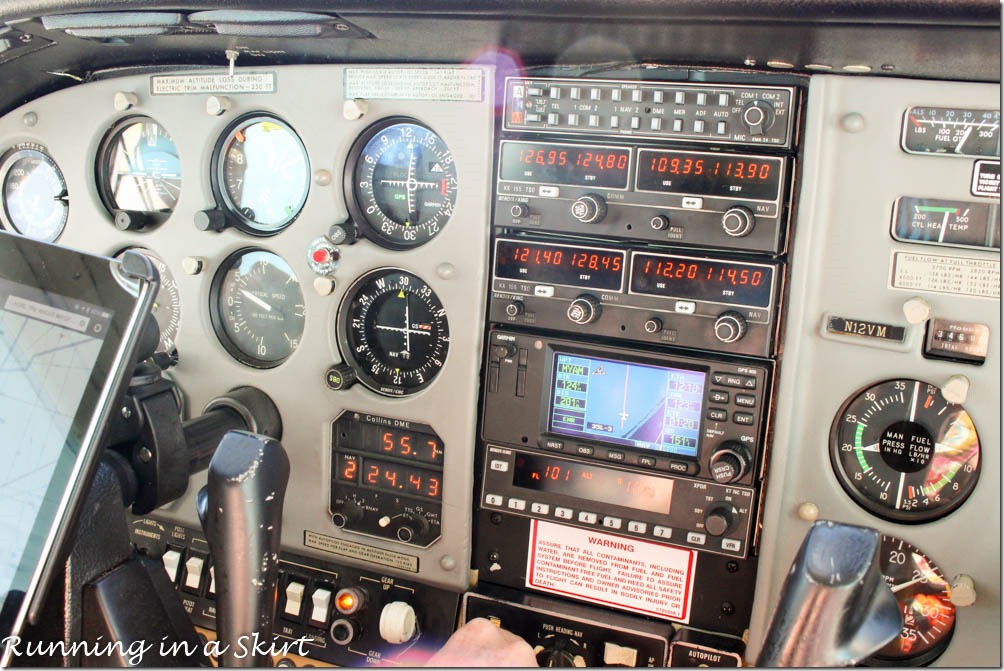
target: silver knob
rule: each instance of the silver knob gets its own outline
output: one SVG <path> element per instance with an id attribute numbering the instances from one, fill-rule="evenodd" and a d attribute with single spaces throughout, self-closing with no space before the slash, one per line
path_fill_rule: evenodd
<path id="1" fill-rule="evenodd" d="M 581 223 L 590 224 L 598 223 L 604 219 L 607 213 L 607 206 L 604 198 L 596 194 L 586 194 L 574 201 L 571 207 L 571 213 L 573 217 Z"/>
<path id="2" fill-rule="evenodd" d="M 722 225 L 725 232 L 732 237 L 743 237 L 751 233 L 755 226 L 755 216 L 750 210 L 744 207 L 736 206 L 727 210 L 722 216 Z"/>
<path id="3" fill-rule="evenodd" d="M 744 317 L 740 313 L 733 311 L 726 311 L 717 318 L 714 325 L 714 332 L 716 337 L 723 343 L 732 343 L 738 341 L 746 334 L 747 328 L 747 323 Z"/>
<path id="4" fill-rule="evenodd" d="M 599 318 L 601 311 L 601 304 L 599 300 L 592 296 L 588 295 L 582 295 L 572 301 L 567 310 L 566 315 L 573 323 L 580 325 L 585 325 L 594 322 Z"/>

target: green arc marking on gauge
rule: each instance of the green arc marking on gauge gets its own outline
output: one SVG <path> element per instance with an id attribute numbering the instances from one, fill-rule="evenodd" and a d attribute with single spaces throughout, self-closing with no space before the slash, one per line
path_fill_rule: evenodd
<path id="1" fill-rule="evenodd" d="M 862 443 L 862 438 L 865 428 L 866 428 L 864 424 L 858 423 L 855 433 L 854 441 L 856 457 L 863 470 L 868 471 L 870 467 L 864 455 Z"/>
<path id="2" fill-rule="evenodd" d="M 915 212 L 950 213 L 958 213 L 959 209 L 956 207 L 930 206 L 915 206 Z"/>

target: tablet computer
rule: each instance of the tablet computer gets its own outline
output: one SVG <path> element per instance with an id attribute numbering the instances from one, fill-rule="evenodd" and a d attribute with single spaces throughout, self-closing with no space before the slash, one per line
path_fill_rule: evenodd
<path id="1" fill-rule="evenodd" d="M 136 348 L 158 287 L 156 271 L 143 255 L 131 254 L 118 261 L 0 232 L 0 465 L 0 638 L 19 636 L 30 610 L 38 610 L 52 576 L 58 573 L 79 506 L 89 486 L 110 414 L 122 397 L 133 371 Z M 0 666 L 9 665 L 9 646 L 0 646 Z"/>

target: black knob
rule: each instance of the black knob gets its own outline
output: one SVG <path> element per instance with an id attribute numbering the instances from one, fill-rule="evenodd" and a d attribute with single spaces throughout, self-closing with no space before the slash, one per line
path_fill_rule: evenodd
<path id="1" fill-rule="evenodd" d="M 596 194 L 586 194 L 574 201 L 571 207 L 572 216 L 581 223 L 590 224 L 600 223 L 605 217 L 607 213 L 607 206 L 604 198 Z"/>
<path id="2" fill-rule="evenodd" d="M 524 218 L 530 215 L 530 211 L 529 206 L 525 203 L 516 203 L 511 206 L 510 213 L 513 218 Z"/>
<path id="3" fill-rule="evenodd" d="M 332 225 L 329 230 L 328 237 L 334 245 L 338 245 L 342 244 L 351 245 L 357 242 L 359 236 L 357 228 L 351 221 L 341 223 Z"/>
<path id="4" fill-rule="evenodd" d="M 714 324 L 714 332 L 716 337 L 722 342 L 728 344 L 733 343 L 743 338 L 746 333 L 747 327 L 747 323 L 744 316 L 737 312 L 729 310 L 723 313 L 717 318 Z"/>
<path id="5" fill-rule="evenodd" d="M 725 441 L 717 451 L 712 454 L 710 461 L 710 470 L 713 478 L 717 483 L 726 484 L 738 481 L 747 473 L 751 463 L 751 458 L 748 449 L 737 441 Z"/>
<path id="6" fill-rule="evenodd" d="M 773 106 L 769 103 L 761 100 L 757 100 L 750 103 L 743 109 L 742 120 L 752 135 L 760 135 L 765 133 L 772 127 L 775 120 L 775 114 Z"/>
<path id="7" fill-rule="evenodd" d="M 522 301 L 513 301 L 506 305 L 505 309 L 505 313 L 510 317 L 516 317 L 523 314 L 525 310 L 525 307 Z"/>
<path id="8" fill-rule="evenodd" d="M 568 318 L 574 323 L 580 325 L 585 325 L 594 322 L 599 318 L 601 311 L 601 304 L 599 300 L 592 296 L 588 295 L 582 295 L 572 301 L 568 308 L 566 313 Z"/>
<path id="9" fill-rule="evenodd" d="M 428 521 L 422 516 L 404 515 L 400 524 L 396 532 L 397 539 L 402 542 L 408 543 L 415 539 L 416 536 L 423 535 L 428 532 L 429 528 Z"/>
<path id="10" fill-rule="evenodd" d="M 650 223 L 651 228 L 655 230 L 664 230 L 669 227 L 670 222 L 669 218 L 663 215 L 656 215 L 651 218 Z"/>
<path id="11" fill-rule="evenodd" d="M 650 334 L 654 334 L 659 332 L 663 330 L 663 325 L 662 320 L 656 317 L 648 319 L 644 324 L 644 331 Z"/>
<path id="12" fill-rule="evenodd" d="M 722 216 L 721 223 L 726 234 L 732 237 L 743 237 L 751 233 L 754 228 L 756 223 L 754 214 L 748 209 L 744 207 L 736 206 L 728 209 Z"/>
<path id="13" fill-rule="evenodd" d="M 340 505 L 337 510 L 332 513 L 332 523 L 339 528 L 343 528 L 349 524 L 359 521 L 363 516 L 363 508 L 357 503 L 353 501 Z"/>
<path id="14" fill-rule="evenodd" d="M 511 358 L 515 356 L 517 352 L 517 348 L 515 344 L 507 342 L 501 342 L 492 346 L 492 352 L 494 356 L 500 359 Z"/>
<path id="15" fill-rule="evenodd" d="M 584 658 L 573 650 L 568 649 L 569 645 L 559 641 L 555 646 L 549 647 L 537 646 L 534 650 L 537 661 L 540 667 L 546 668 L 563 667 L 585 667 L 586 665 Z"/>
<path id="16" fill-rule="evenodd" d="M 153 223 L 153 217 L 146 213 L 133 211 L 120 210 L 115 212 L 114 221 L 114 225 L 119 229 L 124 231 L 129 230 L 139 230 Z"/>
<path id="17" fill-rule="evenodd" d="M 345 363 L 341 363 L 331 366 L 326 372 L 326 383 L 329 388 L 333 390 L 339 391 L 347 389 L 353 385 L 357 379 L 357 375 L 354 369 L 349 365 Z"/>
<path id="18" fill-rule="evenodd" d="M 218 209 L 211 209 L 202 211 L 196 212 L 194 216 L 194 222 L 197 229 L 204 231 L 211 231 L 218 232 L 223 230 L 227 225 L 227 219 L 225 213 Z"/>
<path id="19" fill-rule="evenodd" d="M 725 503 L 717 503 L 706 512 L 704 521 L 705 531 L 712 536 L 721 536 L 729 532 L 733 527 L 736 518 L 737 512 L 735 508 L 729 504 Z"/>

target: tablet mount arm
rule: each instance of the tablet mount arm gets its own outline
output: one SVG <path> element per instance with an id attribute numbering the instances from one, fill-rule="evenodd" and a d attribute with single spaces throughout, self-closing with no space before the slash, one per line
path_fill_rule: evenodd
<path id="1" fill-rule="evenodd" d="M 200 417 L 181 422 L 182 398 L 174 383 L 164 377 L 161 367 L 168 360 L 149 356 L 157 339 L 145 338 L 147 345 L 107 433 L 105 450 L 80 514 L 75 540 L 61 580 L 55 580 L 44 604 L 31 613 L 24 638 L 63 642 L 63 650 L 47 660 L 32 661 L 57 666 L 207 666 L 201 643 L 161 563 L 134 550 L 130 540 L 130 522 L 125 508 L 137 515 L 145 514 L 184 495 L 191 475 L 206 468 L 223 437 L 231 430 L 250 431 L 277 439 L 281 434 L 281 421 L 275 404 L 261 390 L 242 386 L 210 402 Z M 82 655 L 72 653 L 77 642 L 105 642 Z M 107 648 L 107 655 L 90 654 L 95 649 Z"/>

